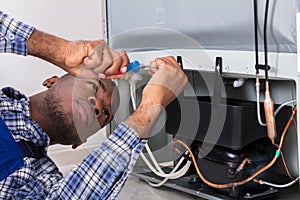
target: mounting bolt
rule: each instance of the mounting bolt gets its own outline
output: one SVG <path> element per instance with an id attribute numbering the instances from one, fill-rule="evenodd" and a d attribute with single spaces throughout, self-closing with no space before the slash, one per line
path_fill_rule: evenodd
<path id="1" fill-rule="evenodd" d="M 245 197 L 247 197 L 247 198 L 251 196 L 250 193 L 246 193 Z"/>

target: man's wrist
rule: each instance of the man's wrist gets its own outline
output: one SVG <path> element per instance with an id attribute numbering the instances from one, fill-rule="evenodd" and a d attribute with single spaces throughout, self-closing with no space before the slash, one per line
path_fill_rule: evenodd
<path id="1" fill-rule="evenodd" d="M 128 126 L 135 130 L 138 135 L 139 135 L 141 139 L 147 139 L 149 135 L 149 133 L 154 124 L 158 118 L 160 114 L 164 108 L 161 105 L 147 102 L 148 103 L 141 103 L 137 109 L 135 111 L 125 122 Z"/>

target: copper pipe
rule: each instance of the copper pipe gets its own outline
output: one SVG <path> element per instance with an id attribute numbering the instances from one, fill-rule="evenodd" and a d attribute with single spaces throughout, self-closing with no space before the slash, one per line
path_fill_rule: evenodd
<path id="1" fill-rule="evenodd" d="M 278 146 L 278 150 L 276 150 L 281 152 L 281 150 L 285 136 L 289 127 L 291 123 L 294 119 L 294 117 L 296 113 L 297 109 L 296 104 L 294 107 L 293 105 L 292 112 L 292 113 L 282 133 L 280 143 Z M 262 180 L 257 179 L 254 181 L 259 182 Z"/>
<path id="2" fill-rule="evenodd" d="M 276 126 L 274 114 L 274 104 L 270 96 L 269 85 L 270 84 L 266 83 L 266 87 L 265 96 L 264 105 L 265 113 L 266 123 L 268 136 L 271 140 L 273 144 L 275 144 L 275 140 L 277 136 L 276 130 Z"/>
<path id="3" fill-rule="evenodd" d="M 288 176 L 293 180 L 294 179 L 290 173 L 289 169 L 288 169 L 284 156 L 282 151 L 281 153 L 282 162 L 283 164 L 285 169 Z"/>
<path id="4" fill-rule="evenodd" d="M 251 159 L 249 158 L 245 158 L 242 162 L 238 167 L 236 170 L 236 172 L 238 172 L 242 171 L 246 163 L 250 163 L 249 164 L 251 163 Z"/>
<path id="5" fill-rule="evenodd" d="M 198 166 L 195 158 L 192 151 L 190 149 L 185 143 L 179 140 L 175 140 L 177 141 L 174 141 L 174 144 L 178 143 L 185 147 L 189 153 L 191 157 L 195 168 L 197 172 L 197 173 L 203 182 L 208 185 L 215 188 L 221 189 L 235 187 L 242 185 L 250 181 L 258 175 L 264 171 L 269 168 L 274 164 L 278 157 L 279 156 L 275 156 L 271 162 L 267 165 L 259 170 L 251 176 L 248 178 L 244 180 L 238 182 L 234 182 L 222 184 L 216 184 L 211 182 L 204 177 L 200 170 Z"/>
<path id="6" fill-rule="evenodd" d="M 296 104 L 294 107 L 293 105 L 292 112 L 292 113 L 289 119 L 289 120 L 286 125 L 283 131 L 279 145 L 280 150 L 282 147 L 284 138 L 290 125 L 293 120 L 297 110 Z"/>
<path id="7" fill-rule="evenodd" d="M 274 157 L 268 164 L 257 171 L 249 177 L 248 178 L 238 182 L 234 182 L 222 184 L 216 184 L 211 182 L 204 177 L 199 168 L 197 164 L 197 162 L 193 153 L 189 147 L 183 141 L 179 140 L 175 140 L 174 143 L 175 144 L 179 143 L 180 144 L 186 148 L 186 149 L 189 153 L 191 157 L 195 168 L 199 176 L 204 183 L 212 187 L 220 189 L 235 187 L 242 185 L 252 180 L 257 176 L 271 167 L 276 161 L 280 155 L 283 142 L 284 138 L 289 127 L 295 115 L 296 111 L 296 105 L 295 107 L 294 105 L 292 114 L 283 131 L 281 136 L 281 140 L 277 150 Z M 257 179 L 254 180 L 257 181 Z"/>

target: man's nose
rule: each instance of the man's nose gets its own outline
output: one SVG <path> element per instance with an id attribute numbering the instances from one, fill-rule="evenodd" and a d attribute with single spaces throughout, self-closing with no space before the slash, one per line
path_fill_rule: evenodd
<path id="1" fill-rule="evenodd" d="M 93 107 L 94 108 L 96 117 L 99 117 L 101 114 L 101 103 L 100 105 L 99 101 L 97 101 L 95 97 L 90 97 L 89 96 L 88 101 Z"/>

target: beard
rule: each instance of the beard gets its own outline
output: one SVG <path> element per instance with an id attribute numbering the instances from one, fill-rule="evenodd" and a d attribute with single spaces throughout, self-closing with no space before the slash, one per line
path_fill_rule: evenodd
<path id="1" fill-rule="evenodd" d="M 48 115 L 50 120 L 52 121 L 55 126 L 54 128 L 53 128 L 56 132 L 54 140 L 58 143 L 60 144 L 67 145 L 75 144 L 81 142 L 81 141 L 76 130 L 76 129 L 73 118 L 73 114 L 71 113 L 67 113 L 65 112 L 62 104 L 61 105 L 62 100 L 56 95 L 49 92 L 46 96 L 45 100 L 48 107 L 48 111 L 49 111 Z"/>

